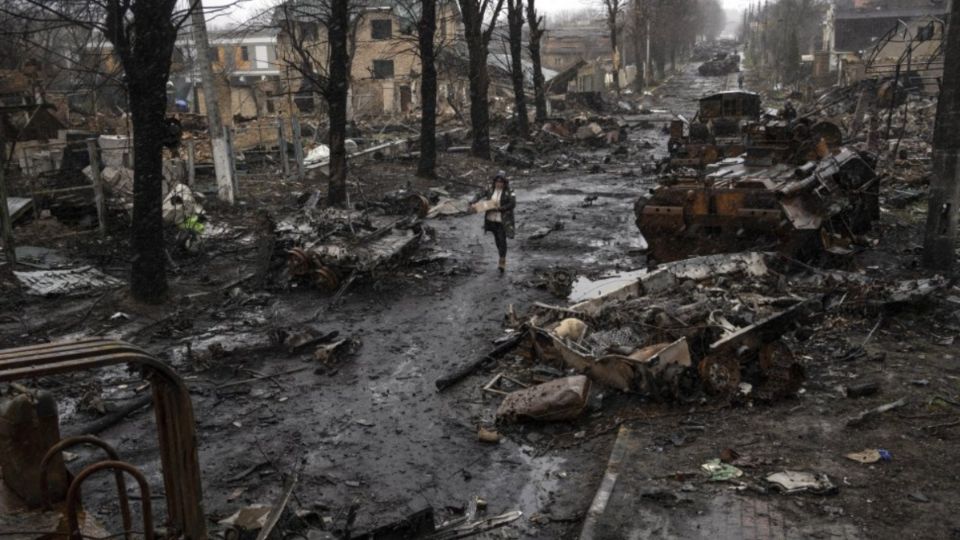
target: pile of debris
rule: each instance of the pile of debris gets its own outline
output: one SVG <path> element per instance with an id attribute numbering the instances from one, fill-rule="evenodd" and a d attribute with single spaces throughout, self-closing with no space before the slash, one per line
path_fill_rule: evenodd
<path id="1" fill-rule="evenodd" d="M 538 305 L 522 327 L 526 334 L 518 353 L 531 365 L 545 365 L 584 374 L 594 382 L 626 392 L 636 393 L 653 400 L 686 401 L 700 398 L 705 392 L 727 396 L 740 393 L 767 400 L 793 395 L 803 380 L 803 368 L 795 359 L 785 333 L 817 311 L 820 301 L 782 293 L 770 297 L 771 291 L 778 291 L 777 277 L 768 268 L 772 256 L 756 253 L 700 257 L 668 265 L 641 275 L 588 300 L 563 308 Z"/>
<path id="2" fill-rule="evenodd" d="M 770 402 L 797 395 L 806 379 L 805 359 L 816 345 L 810 339 L 825 314 L 869 313 L 920 304 L 948 284 L 944 278 L 886 282 L 843 271 L 825 271 L 788 278 L 791 262 L 773 253 L 746 252 L 734 254 L 704 256 L 662 265 L 658 269 L 633 272 L 620 279 L 598 282 L 595 293 L 568 307 L 535 304 L 524 319 L 514 317 L 509 333 L 486 359 L 500 358 L 495 376 L 482 389 L 504 397 L 496 413 L 499 421 L 533 420 L 544 421 L 575 419 L 587 408 L 593 387 L 611 389 L 653 401 L 692 403 L 707 399 L 758 402 Z M 441 378 L 437 388 L 446 388 L 449 380 Z"/>
<path id="3" fill-rule="evenodd" d="M 306 283 L 326 292 L 344 291 L 353 281 L 376 270 L 397 264 L 417 249 L 426 232 L 419 217 L 420 207 L 416 207 L 418 215 L 395 216 L 371 212 L 333 208 L 304 209 L 287 217 L 275 225 L 275 238 L 271 240 L 273 259 L 281 262 L 271 267 L 279 270 L 279 282 L 285 284 Z"/>
<path id="4" fill-rule="evenodd" d="M 578 142 L 590 147 L 596 148 L 618 143 L 622 140 L 626 140 L 626 126 L 622 125 L 616 118 L 579 115 L 569 119 L 554 119 L 543 124 L 541 131 L 560 141 L 567 142 Z"/>

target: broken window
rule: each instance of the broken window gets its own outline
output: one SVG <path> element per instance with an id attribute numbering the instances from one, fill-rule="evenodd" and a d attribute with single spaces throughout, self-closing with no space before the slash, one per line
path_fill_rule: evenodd
<path id="1" fill-rule="evenodd" d="M 381 20 L 371 20 L 372 30 L 372 39 L 377 40 L 383 40 L 392 38 L 392 20 L 386 19 Z"/>
<path id="2" fill-rule="evenodd" d="M 394 64 L 393 60 L 373 60 L 373 73 L 375 79 L 390 79 L 394 77 Z"/>
<path id="3" fill-rule="evenodd" d="M 241 46 L 240 49 L 241 57 L 243 61 L 249 61 L 249 52 L 248 47 L 244 46 Z"/>

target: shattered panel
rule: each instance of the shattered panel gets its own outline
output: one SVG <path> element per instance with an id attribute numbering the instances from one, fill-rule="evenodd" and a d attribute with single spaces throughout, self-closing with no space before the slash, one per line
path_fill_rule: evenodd
<path id="1" fill-rule="evenodd" d="M 106 274 L 91 266 L 86 266 L 63 270 L 44 270 L 20 272 L 15 270 L 14 274 L 29 294 L 39 296 L 68 296 L 75 297 L 89 295 L 107 289 L 123 286 L 124 282 Z"/>

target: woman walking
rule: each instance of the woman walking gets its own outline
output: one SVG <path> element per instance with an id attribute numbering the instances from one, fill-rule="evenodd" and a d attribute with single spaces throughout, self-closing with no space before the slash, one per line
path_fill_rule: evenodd
<path id="1" fill-rule="evenodd" d="M 474 212 L 485 211 L 484 224 L 484 230 L 493 233 L 499 256 L 498 268 L 501 274 L 506 269 L 507 238 L 514 238 L 514 210 L 516 203 L 516 199 L 510 188 L 504 171 L 499 171 L 493 179 L 490 186 L 485 192 L 475 199 L 475 204 L 471 207 Z"/>

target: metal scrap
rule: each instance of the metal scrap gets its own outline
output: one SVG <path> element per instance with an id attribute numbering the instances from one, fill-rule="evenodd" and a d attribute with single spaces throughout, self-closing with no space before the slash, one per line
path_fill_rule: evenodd
<path id="1" fill-rule="evenodd" d="M 108 275 L 91 266 L 82 266 L 77 268 L 58 270 L 13 271 L 15 276 L 23 286 L 28 294 L 39 296 L 67 296 L 74 297 L 90 295 L 106 289 L 118 288 L 124 285 L 123 281 Z"/>

